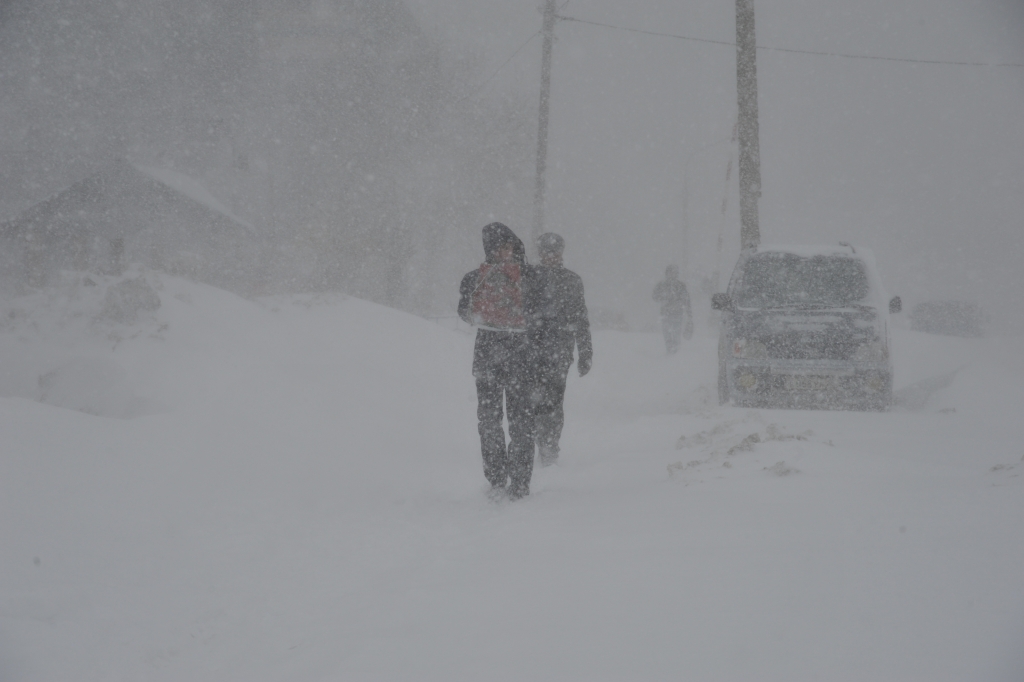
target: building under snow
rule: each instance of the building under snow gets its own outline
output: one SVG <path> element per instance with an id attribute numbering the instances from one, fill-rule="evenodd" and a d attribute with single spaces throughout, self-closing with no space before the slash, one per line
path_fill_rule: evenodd
<path id="1" fill-rule="evenodd" d="M 21 285 L 43 286 L 62 270 L 117 274 L 129 263 L 136 263 L 241 293 L 251 292 L 257 281 L 260 247 L 255 227 L 235 216 L 194 179 L 176 171 L 137 165 L 120 159 L 101 171 L 84 179 L 0 225 L 1 258 L 0 271 L 5 287 Z"/>

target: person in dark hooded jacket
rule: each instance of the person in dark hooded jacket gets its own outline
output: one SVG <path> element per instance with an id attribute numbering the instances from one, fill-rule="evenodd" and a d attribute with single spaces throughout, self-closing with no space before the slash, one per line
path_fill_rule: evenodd
<path id="1" fill-rule="evenodd" d="M 536 286 L 531 297 L 531 312 L 530 337 L 536 353 L 535 424 L 538 450 L 541 466 L 556 463 L 559 453 L 559 442 L 564 423 L 563 405 L 568 371 L 572 364 L 574 345 L 580 353 L 577 365 L 579 376 L 584 376 L 589 372 L 592 361 L 592 346 L 588 313 L 584 298 L 584 289 L 581 277 L 563 266 L 564 238 L 554 233 L 546 233 L 537 238 L 537 247 L 542 263 L 536 267 Z"/>
<path id="2" fill-rule="evenodd" d="M 463 320 L 478 327 L 475 344 L 472 372 L 476 380 L 478 403 L 478 424 L 485 477 L 491 483 L 493 496 L 505 495 L 514 500 L 528 495 L 532 474 L 535 443 L 532 397 L 534 356 L 527 329 L 531 316 L 531 297 L 535 287 L 535 270 L 526 262 L 524 244 L 508 227 L 500 223 L 491 223 L 483 228 L 485 264 L 463 276 L 457 313 Z M 503 401 L 507 409 L 510 441 L 507 445 L 502 424 Z"/>

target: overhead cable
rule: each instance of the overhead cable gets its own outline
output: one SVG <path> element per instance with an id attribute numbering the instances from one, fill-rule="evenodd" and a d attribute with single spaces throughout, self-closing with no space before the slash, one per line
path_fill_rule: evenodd
<path id="1" fill-rule="evenodd" d="M 919 59 L 864 55 L 785 48 L 758 45 L 757 50 L 772 51 L 854 59 L 942 65 L 1001 67 L 1024 67 L 1022 63 L 996 63 Z M 637 29 L 560 15 L 559 20 L 579 23 L 653 36 L 664 37 L 696 42 L 722 45 L 736 47 L 734 42 L 692 37 L 675 34 Z"/>
<path id="2" fill-rule="evenodd" d="M 532 35 L 514 51 L 510 57 L 504 62 L 485 80 L 481 84 L 475 88 L 467 95 L 456 101 L 456 103 L 462 102 L 478 93 L 486 87 L 508 63 L 509 63 L 535 38 L 543 32 L 542 28 Z M 567 0 L 557 9 L 562 10 L 567 6 L 571 0 Z M 564 18 L 556 16 L 558 18 Z"/>
<path id="3" fill-rule="evenodd" d="M 456 102 L 461 102 L 473 96 L 478 93 L 486 87 L 508 63 L 512 61 L 531 41 L 543 32 L 539 30 L 533 34 L 513 52 L 511 56 L 504 62 L 485 80 L 471 92 Z"/>

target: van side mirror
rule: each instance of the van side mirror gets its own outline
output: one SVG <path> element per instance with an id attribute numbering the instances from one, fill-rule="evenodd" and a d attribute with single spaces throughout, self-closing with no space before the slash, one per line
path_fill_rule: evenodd
<path id="1" fill-rule="evenodd" d="M 716 293 L 712 295 L 711 303 L 714 310 L 723 310 L 730 311 L 734 309 L 733 303 L 728 293 Z"/>
<path id="2" fill-rule="evenodd" d="M 895 296 L 890 300 L 889 305 L 889 313 L 900 313 L 902 310 L 902 302 L 900 296 Z"/>

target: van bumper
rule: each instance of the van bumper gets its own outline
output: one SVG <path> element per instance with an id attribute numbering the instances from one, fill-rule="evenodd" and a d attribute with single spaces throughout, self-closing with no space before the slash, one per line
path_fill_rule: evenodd
<path id="1" fill-rule="evenodd" d="M 802 409 L 888 409 L 892 399 L 892 370 L 890 365 L 875 363 L 858 363 L 839 361 L 811 361 L 747 360 L 731 359 L 726 362 L 729 396 L 735 405 L 757 407 L 786 407 Z"/>

